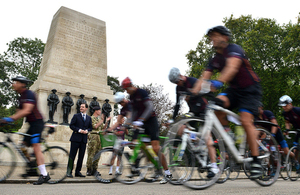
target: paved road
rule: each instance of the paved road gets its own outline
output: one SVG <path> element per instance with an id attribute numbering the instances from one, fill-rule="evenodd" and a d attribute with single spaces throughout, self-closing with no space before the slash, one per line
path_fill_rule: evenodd
<path id="1" fill-rule="evenodd" d="M 20 194 L 24 195 L 35 194 L 75 195 L 79 194 L 81 195 L 86 194 L 90 195 L 99 194 L 106 195 L 104 194 L 115 195 L 124 195 L 128 194 L 132 195 L 139 194 L 147 195 L 156 194 L 163 195 L 184 194 L 207 194 L 211 195 L 216 194 L 230 194 L 257 195 L 276 194 L 280 195 L 289 194 L 299 194 L 300 185 L 300 181 L 295 182 L 279 180 L 273 185 L 269 187 L 262 187 L 247 179 L 239 179 L 235 181 L 228 181 L 223 184 L 217 184 L 205 190 L 197 191 L 186 188 L 182 186 L 174 186 L 170 184 L 161 185 L 157 182 L 153 183 L 148 183 L 142 182 L 132 185 L 126 185 L 119 183 L 104 184 L 100 183 L 64 183 L 52 185 L 50 184 L 44 184 L 40 186 L 34 186 L 31 184 L 21 184 L 1 183 L 0 186 L 1 191 L 0 194 L 5 195 Z"/>

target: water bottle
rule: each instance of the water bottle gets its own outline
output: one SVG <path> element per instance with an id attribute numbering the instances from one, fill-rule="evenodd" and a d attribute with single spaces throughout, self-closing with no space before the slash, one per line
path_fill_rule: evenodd
<path id="1" fill-rule="evenodd" d="M 147 145 L 149 146 L 146 146 L 147 151 L 149 152 L 152 157 L 156 160 L 158 160 L 158 156 L 157 155 L 153 149 L 151 145 Z"/>

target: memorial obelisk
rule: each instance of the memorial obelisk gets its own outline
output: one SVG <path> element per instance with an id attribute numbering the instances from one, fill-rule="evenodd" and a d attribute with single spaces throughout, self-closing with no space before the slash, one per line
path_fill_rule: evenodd
<path id="1" fill-rule="evenodd" d="M 112 107 L 114 103 L 113 92 L 107 84 L 107 57 L 106 34 L 106 26 L 105 22 L 100 20 L 62 6 L 53 17 L 47 41 L 45 48 L 38 78 L 30 89 L 36 92 L 38 99 L 38 105 L 46 122 L 48 119 L 49 108 L 47 105 L 47 98 L 53 89 L 56 89 L 60 102 L 57 106 L 57 110 L 54 114 L 53 120 L 60 124 L 63 122 L 63 117 L 62 100 L 66 93 L 70 92 L 75 105 L 71 109 L 69 116 L 69 123 L 76 111 L 76 103 L 82 93 L 84 98 L 89 105 L 93 97 L 97 97 L 100 104 L 102 105 L 105 99 L 109 99 Z M 70 144 L 69 140 L 72 132 L 68 125 L 60 125 L 56 128 L 56 132 L 48 137 L 47 140 L 50 145 L 57 145 L 62 147 L 69 151 Z M 85 155 L 84 163 L 85 165 L 87 155 Z M 112 109 L 111 116 L 114 112 Z"/>
<path id="2" fill-rule="evenodd" d="M 56 89 L 60 102 L 57 106 L 57 110 L 54 115 L 54 121 L 61 123 L 63 120 L 63 114 L 61 101 L 66 92 L 70 92 L 75 104 L 81 94 L 85 94 L 85 100 L 89 103 L 95 95 L 102 105 L 105 99 L 109 99 L 113 109 L 113 92 L 107 84 L 107 57 L 106 34 L 106 26 L 105 22 L 100 20 L 62 6 L 53 17 L 47 41 L 44 52 L 40 70 L 37 81 L 31 86 L 31 90 L 35 91 L 38 96 L 39 106 L 47 122 L 48 114 L 47 97 L 50 93 L 52 89 Z M 76 106 L 72 106 L 69 121 L 76 112 Z"/>

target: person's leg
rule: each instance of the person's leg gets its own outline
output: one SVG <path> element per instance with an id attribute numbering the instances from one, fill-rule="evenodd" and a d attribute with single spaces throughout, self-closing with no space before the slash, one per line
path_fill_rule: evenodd
<path id="1" fill-rule="evenodd" d="M 67 174 L 70 174 L 68 175 L 72 174 L 72 172 L 74 165 L 74 161 L 77 154 L 77 152 L 80 146 L 80 143 L 78 142 L 71 142 L 69 157 L 68 161 Z"/>
<path id="2" fill-rule="evenodd" d="M 84 156 L 86 148 L 86 143 L 81 142 L 78 144 L 80 144 L 78 156 L 78 159 L 76 167 L 75 174 L 79 174 L 81 170 Z"/>

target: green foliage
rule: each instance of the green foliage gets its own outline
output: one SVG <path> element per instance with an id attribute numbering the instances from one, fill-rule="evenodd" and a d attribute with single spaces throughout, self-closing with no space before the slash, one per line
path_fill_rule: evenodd
<path id="1" fill-rule="evenodd" d="M 255 72 L 257 73 L 261 80 L 261 84 L 263 91 L 263 103 L 266 109 L 271 110 L 275 115 L 282 127 L 283 125 L 283 119 L 281 115 L 281 111 L 277 104 L 280 97 L 285 94 L 289 95 L 293 100 L 293 104 L 296 106 L 300 106 L 300 95 L 298 91 L 300 88 L 299 84 L 300 70 L 300 20 L 298 16 L 298 22 L 295 24 L 290 23 L 281 25 L 277 23 L 274 19 L 263 18 L 253 19 L 251 15 L 234 18 L 232 14 L 231 16 L 223 20 L 224 24 L 232 33 L 231 42 L 235 43 L 241 46 L 245 51 Z M 199 77 L 206 66 L 207 62 L 213 51 L 205 35 L 200 41 L 196 49 L 189 52 L 186 56 L 189 62 L 190 69 L 189 76 Z"/>
<path id="2" fill-rule="evenodd" d="M 34 82 L 37 78 L 39 72 L 39 68 L 41 63 L 44 49 L 45 45 L 40 39 L 35 38 L 34 40 L 26 38 L 20 37 L 22 38 L 17 38 L 12 41 L 8 44 L 8 48 L 4 55 L 0 55 L 0 88 L 1 86 L 0 95 L 1 99 L 0 106 L 11 105 L 17 105 L 17 94 L 11 89 L 10 79 L 15 76 L 20 75 L 24 76 L 28 78 Z"/>
<path id="3" fill-rule="evenodd" d="M 117 92 L 124 92 L 124 90 L 120 85 L 120 81 L 119 83 L 118 77 L 107 76 L 107 83 L 110 87 L 111 90 L 113 90 L 113 94 L 115 94 Z M 114 116 L 117 116 L 118 114 L 118 104 L 115 104 L 114 107 Z"/>

